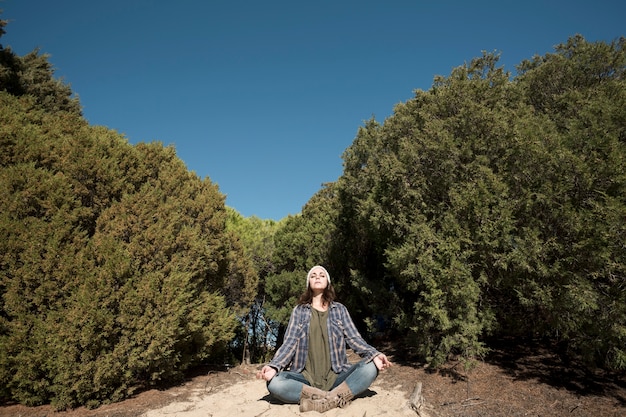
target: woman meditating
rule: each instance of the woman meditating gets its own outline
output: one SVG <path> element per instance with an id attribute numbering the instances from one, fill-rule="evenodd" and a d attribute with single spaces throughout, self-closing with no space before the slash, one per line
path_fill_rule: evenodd
<path id="1" fill-rule="evenodd" d="M 392 365 L 386 356 L 364 341 L 356 328 L 345 306 L 335 301 L 335 293 L 330 280 L 330 276 L 324 267 L 318 265 L 311 268 L 307 275 L 307 288 L 300 298 L 299 303 L 293 310 L 289 321 L 283 343 L 269 363 L 262 368 L 257 377 L 265 380 L 270 394 L 281 402 L 300 405 L 300 411 L 313 411 L 324 412 L 333 408 L 347 406 L 353 398 L 366 390 L 377 377 L 378 372 Z M 359 362 L 352 365 L 347 359 L 346 344 L 363 359 Z"/>

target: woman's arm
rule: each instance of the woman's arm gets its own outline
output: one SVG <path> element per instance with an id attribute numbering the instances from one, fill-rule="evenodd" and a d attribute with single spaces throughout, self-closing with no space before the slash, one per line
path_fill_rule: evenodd
<path id="1" fill-rule="evenodd" d="M 342 319 L 344 336 L 349 347 L 360 356 L 368 361 L 381 354 L 378 350 L 366 342 L 358 331 L 346 307 L 341 304 L 341 315 Z"/>
<path id="2" fill-rule="evenodd" d="M 358 354 L 368 360 L 373 360 L 374 363 L 379 371 L 381 371 L 393 365 L 392 364 L 385 354 L 380 352 L 366 342 L 359 333 L 346 308 L 345 310 L 346 320 L 346 325 L 345 332 L 348 345 Z"/>
<path id="3" fill-rule="evenodd" d="M 269 366 L 273 368 L 277 371 L 280 371 L 289 365 L 293 359 L 297 349 L 298 342 L 301 332 L 300 324 L 301 320 L 300 316 L 302 313 L 296 306 L 292 312 L 286 331 L 283 343 L 276 352 L 272 360 L 270 361 Z"/>

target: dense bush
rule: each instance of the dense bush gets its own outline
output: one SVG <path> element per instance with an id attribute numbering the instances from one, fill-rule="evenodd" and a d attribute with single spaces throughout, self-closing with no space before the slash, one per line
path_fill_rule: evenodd
<path id="1" fill-rule="evenodd" d="M 3 48 L 0 99 L 0 193 L 0 332 L 0 399 L 32 405 L 50 402 L 58 408 L 120 400 L 141 387 L 179 380 L 190 367 L 208 361 L 223 361 L 238 323 L 235 312 L 255 297 L 256 277 L 242 262 L 242 249 L 235 236 L 227 231 L 224 197 L 215 185 L 190 173 L 172 148 L 156 143 L 131 146 L 123 136 L 104 128 L 87 125 L 65 85 L 52 81 L 51 69 L 36 52 L 22 59 Z M 38 77 L 31 77 L 34 64 Z"/>
<path id="2" fill-rule="evenodd" d="M 560 342 L 572 354 L 582 354 L 590 364 L 626 369 L 626 240 L 626 126 L 625 41 L 589 43 L 577 35 L 551 54 L 521 63 L 517 78 L 497 67 L 497 55 L 488 54 L 454 70 L 448 78 L 437 77 L 431 91 L 417 91 L 413 99 L 398 105 L 382 126 L 373 119 L 360 129 L 354 142 L 344 153 L 344 173 L 339 180 L 341 233 L 348 242 L 352 275 L 346 278 L 356 290 L 378 288 L 371 300 L 371 313 L 384 311 L 397 330 L 408 333 L 408 343 L 427 361 L 439 364 L 451 354 L 472 357 L 484 353 L 486 335 L 543 337 Z"/>

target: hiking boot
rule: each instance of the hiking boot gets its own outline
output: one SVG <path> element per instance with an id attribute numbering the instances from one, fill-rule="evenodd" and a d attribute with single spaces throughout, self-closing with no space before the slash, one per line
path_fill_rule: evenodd
<path id="1" fill-rule="evenodd" d="M 301 393 L 301 400 L 304 399 L 316 400 L 326 398 L 329 392 L 304 384 Z"/>
<path id="2" fill-rule="evenodd" d="M 317 399 L 301 397 L 300 406 L 300 412 L 315 411 L 322 413 L 337 407 L 343 408 L 349 405 L 354 396 L 345 381 L 333 390 L 327 393 L 326 397 Z"/>

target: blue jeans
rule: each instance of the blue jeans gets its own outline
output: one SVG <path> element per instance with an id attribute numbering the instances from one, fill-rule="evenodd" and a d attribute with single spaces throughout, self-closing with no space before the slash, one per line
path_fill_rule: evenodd
<path id="1" fill-rule="evenodd" d="M 283 371 L 276 374 L 267 384 L 267 388 L 272 396 L 284 403 L 296 404 L 299 403 L 303 385 L 311 385 L 300 372 Z M 352 393 L 356 396 L 365 391 L 378 376 L 378 370 L 373 361 L 367 362 L 362 360 L 339 374 L 332 388 L 334 388 L 345 381 Z"/>

